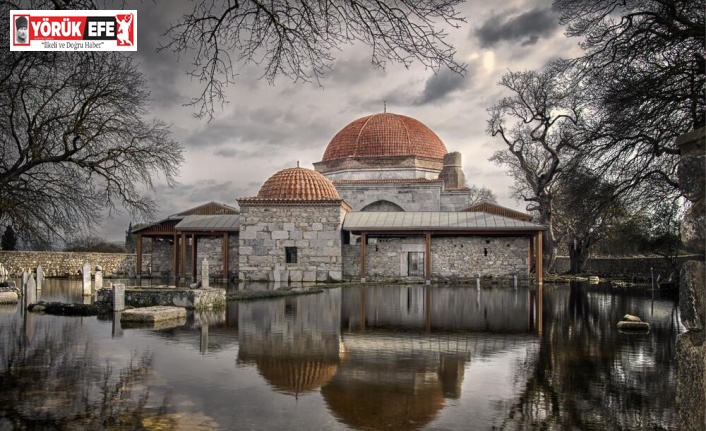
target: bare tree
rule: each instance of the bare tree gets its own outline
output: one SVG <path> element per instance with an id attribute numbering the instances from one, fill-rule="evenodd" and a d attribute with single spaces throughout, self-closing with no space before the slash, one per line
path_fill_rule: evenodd
<path id="1" fill-rule="evenodd" d="M 497 204 L 497 197 L 495 193 L 490 189 L 484 186 L 480 186 L 471 185 L 469 188 L 469 201 L 468 205 L 471 206 L 482 203 L 492 203 Z"/>
<path id="2" fill-rule="evenodd" d="M 334 53 L 344 45 L 360 42 L 371 47 L 371 65 L 384 68 L 389 60 L 408 66 L 415 60 L 435 70 L 445 66 L 458 73 L 465 72 L 465 66 L 453 61 L 455 50 L 445 39 L 447 34 L 439 24 L 458 27 L 464 20 L 455 9 L 463 0 L 358 0 L 354 1 L 320 0 L 310 1 L 274 0 L 265 2 L 257 0 L 195 1 L 193 10 L 166 31 L 167 40 L 162 47 L 179 55 L 194 53 L 194 62 L 190 74 L 203 83 L 203 92 L 190 103 L 199 107 L 201 116 L 211 117 L 215 103 L 225 103 L 224 88 L 233 81 L 239 72 L 234 64 L 256 64 L 262 68 L 262 76 L 272 83 L 277 76 L 283 75 L 295 81 L 319 81 L 331 67 L 335 60 Z"/>
<path id="3" fill-rule="evenodd" d="M 489 160 L 508 167 L 508 172 L 515 180 L 515 193 L 527 203 L 527 211 L 537 211 L 539 222 L 549 227 L 543 234 L 543 253 L 545 257 L 545 270 L 552 269 L 555 259 L 558 240 L 553 223 L 554 205 L 554 194 L 557 182 L 567 155 L 577 148 L 576 137 L 573 132 L 577 124 L 583 120 L 585 106 L 580 93 L 570 79 L 565 79 L 559 69 L 549 68 L 544 71 L 508 72 L 498 84 L 512 91 L 512 95 L 504 98 L 489 109 L 490 116 L 486 133 L 500 138 L 507 148 L 496 152 Z"/>
<path id="4" fill-rule="evenodd" d="M 144 78 L 130 58 L 118 53 L 10 52 L 5 39 L 0 50 L 0 172 L 0 222 L 12 224 L 20 234 L 28 238 L 44 238 L 52 234 L 61 235 L 94 225 L 106 210 L 111 211 L 120 205 L 132 213 L 147 217 L 153 215 L 154 203 L 149 193 L 154 187 L 156 179 L 161 176 L 169 186 L 173 184 L 178 168 L 183 161 L 181 146 L 169 138 L 169 129 L 162 121 L 146 119 L 149 96 Z M 8 17 L 11 4 L 0 5 L 0 13 Z M 9 20 L 3 20 L 0 32 L 8 35 Z"/>
<path id="5" fill-rule="evenodd" d="M 706 101 L 703 90 L 706 83 L 706 32 L 706 2 L 702 0 L 554 0 L 554 7 L 561 15 L 560 22 L 566 26 L 568 36 L 580 38 L 585 54 L 568 62 L 581 76 L 591 93 L 595 106 L 601 106 L 596 113 L 602 125 L 597 131 L 591 150 L 596 166 L 609 176 L 621 179 L 621 188 L 630 188 L 642 182 L 651 182 L 658 188 L 670 187 L 677 190 L 676 167 L 679 151 L 675 144 L 675 137 L 706 124 Z"/>
<path id="6" fill-rule="evenodd" d="M 583 273 L 591 248 L 610 232 L 610 228 L 627 217 L 627 209 L 616 194 L 617 187 L 603 179 L 594 172 L 584 167 L 575 165 L 566 169 L 561 176 L 556 194 L 556 229 L 560 232 L 567 249 L 570 260 L 570 273 L 575 274 Z"/>

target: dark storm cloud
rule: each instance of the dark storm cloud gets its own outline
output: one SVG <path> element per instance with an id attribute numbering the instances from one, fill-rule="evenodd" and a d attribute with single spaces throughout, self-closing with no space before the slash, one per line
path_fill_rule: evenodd
<path id="1" fill-rule="evenodd" d="M 479 28 L 475 30 L 475 35 L 479 38 L 482 47 L 488 47 L 493 46 L 502 41 L 521 41 L 521 45 L 525 46 L 535 44 L 542 37 L 548 37 L 559 27 L 558 18 L 554 11 L 550 8 L 537 8 L 532 10 L 518 15 L 512 15 L 511 11 L 504 14 L 492 16 Z"/>
<path id="2" fill-rule="evenodd" d="M 180 105 L 189 101 L 188 96 L 180 91 L 176 81 L 185 71 L 188 66 L 188 61 L 177 62 L 176 56 L 168 51 L 156 52 L 160 42 L 161 36 L 168 27 L 174 10 L 172 6 L 168 9 L 156 6 L 149 2 L 139 2 L 129 6 L 137 9 L 137 40 L 138 50 L 133 54 L 148 83 L 153 105 L 160 107 L 168 106 L 176 104 Z M 122 5 L 116 9 L 123 9 Z"/>
<path id="3" fill-rule="evenodd" d="M 454 72 L 449 69 L 442 69 L 442 70 L 428 78 L 421 96 L 417 99 L 416 104 L 421 105 L 440 101 L 453 92 L 465 88 L 470 79 L 470 72 L 465 76 Z"/>

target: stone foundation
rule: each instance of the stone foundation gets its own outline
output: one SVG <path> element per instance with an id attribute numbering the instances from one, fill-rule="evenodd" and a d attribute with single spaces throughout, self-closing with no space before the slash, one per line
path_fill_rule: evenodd
<path id="1" fill-rule="evenodd" d="M 225 307 L 226 299 L 225 290 L 216 288 L 210 289 L 193 289 L 159 288 L 154 289 L 144 288 L 127 288 L 125 291 L 125 305 L 133 307 L 172 306 L 198 310 L 205 309 Z M 113 298 L 113 294 L 112 289 L 101 289 L 96 292 L 98 302 L 112 304 Z"/>

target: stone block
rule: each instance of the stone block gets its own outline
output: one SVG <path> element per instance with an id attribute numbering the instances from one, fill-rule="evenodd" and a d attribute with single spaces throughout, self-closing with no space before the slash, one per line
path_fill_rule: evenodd
<path id="1" fill-rule="evenodd" d="M 675 357 L 677 370 L 676 375 L 677 393 L 676 400 L 678 429 L 685 431 L 698 431 L 706 429 L 706 345 L 703 333 L 687 332 L 677 336 Z"/>
<path id="2" fill-rule="evenodd" d="M 704 319 L 706 315 L 706 282 L 705 278 L 706 266 L 706 261 L 694 261 L 685 262 L 681 269 L 680 278 L 680 287 L 679 304 L 681 320 L 684 325 L 688 330 L 697 331 L 704 331 Z"/>
<path id="3" fill-rule="evenodd" d="M 254 229 L 254 226 L 247 226 L 245 229 L 240 231 L 240 240 L 249 240 L 256 239 L 257 237 L 257 232 L 259 232 Z"/>
<path id="4" fill-rule="evenodd" d="M 301 282 L 303 278 L 303 272 L 300 270 L 290 270 L 288 275 L 288 279 L 293 282 Z"/>
<path id="5" fill-rule="evenodd" d="M 323 224 L 318 222 L 314 222 L 316 223 L 312 223 L 311 228 L 311 229 L 315 231 L 319 231 L 323 230 Z"/>
<path id="6" fill-rule="evenodd" d="M 16 304 L 19 300 L 19 298 L 16 292 L 4 291 L 6 292 L 0 292 L 0 304 Z"/>
<path id="7" fill-rule="evenodd" d="M 323 231 L 319 231 L 318 234 L 318 238 L 320 239 L 331 240 L 335 240 L 340 239 L 340 232 L 336 230 L 327 230 Z"/>
<path id="8" fill-rule="evenodd" d="M 318 234 L 318 232 L 314 231 L 305 231 L 301 234 L 303 234 L 303 239 L 308 240 L 316 239 Z"/>
<path id="9" fill-rule="evenodd" d="M 329 277 L 332 281 L 341 281 L 342 279 L 342 271 L 338 270 L 331 270 L 327 272 Z"/>
<path id="10" fill-rule="evenodd" d="M 313 271 L 304 271 L 303 274 L 302 281 L 307 282 L 315 282 L 316 280 L 316 272 L 315 270 Z"/>
<path id="11" fill-rule="evenodd" d="M 303 232 L 299 230 L 293 230 L 289 231 L 289 238 L 292 240 L 299 240 L 303 238 Z"/>
<path id="12" fill-rule="evenodd" d="M 151 323 L 166 320 L 186 318 L 186 309 L 181 307 L 157 306 L 138 308 L 123 311 L 121 315 L 121 322 L 142 322 Z"/>
<path id="13" fill-rule="evenodd" d="M 286 231 L 293 231 L 295 228 L 295 224 L 291 222 L 285 222 L 283 225 L 283 229 Z"/>
<path id="14" fill-rule="evenodd" d="M 691 253 L 700 254 L 704 254 L 706 251 L 706 212 L 704 209 L 703 205 L 693 205 L 688 209 L 681 227 L 681 238 L 684 244 L 684 248 Z"/>
<path id="15" fill-rule="evenodd" d="M 289 232 L 284 230 L 276 230 L 271 233 L 271 238 L 275 240 L 284 240 L 289 239 Z"/>

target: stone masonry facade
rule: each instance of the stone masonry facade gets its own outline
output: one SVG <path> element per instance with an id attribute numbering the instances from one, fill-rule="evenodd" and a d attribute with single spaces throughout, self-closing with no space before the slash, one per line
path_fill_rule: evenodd
<path id="1" fill-rule="evenodd" d="M 445 281 L 468 280 L 476 278 L 479 273 L 481 278 L 499 278 L 516 276 L 520 279 L 527 279 L 529 271 L 529 237 L 470 236 L 444 237 L 432 236 L 431 243 L 432 268 L 431 279 L 437 281 Z M 419 236 L 406 238 L 383 238 L 371 239 L 366 248 L 366 280 L 376 281 L 389 280 L 397 280 L 408 277 L 408 261 L 410 253 L 425 253 L 425 237 Z M 358 280 L 360 276 L 360 244 L 343 245 L 343 275 L 345 280 Z"/>
<path id="2" fill-rule="evenodd" d="M 341 234 L 341 226 L 345 212 L 340 203 L 320 203 L 310 202 L 281 205 L 262 203 L 249 203 L 245 204 L 241 203 L 241 220 L 239 246 L 239 279 L 245 281 L 315 282 L 342 281 Z M 286 247 L 296 250 L 296 262 L 287 263 Z"/>

